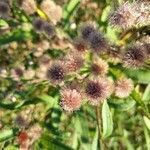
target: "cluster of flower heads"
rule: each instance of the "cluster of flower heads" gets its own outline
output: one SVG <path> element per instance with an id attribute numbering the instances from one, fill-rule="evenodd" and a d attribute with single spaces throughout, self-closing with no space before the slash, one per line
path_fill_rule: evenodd
<path id="1" fill-rule="evenodd" d="M 149 25 L 150 23 L 150 2 L 146 0 L 147 1 L 143 1 L 137 0 L 139 1 L 131 2 L 133 3 L 127 2 L 122 5 L 115 11 L 111 14 L 110 19 L 110 23 L 115 26 L 119 27 L 123 29 L 127 29 L 132 28 L 138 26 L 142 26 Z"/>
<path id="2" fill-rule="evenodd" d="M 57 60 L 51 62 L 50 66 L 47 72 L 47 77 L 53 85 L 59 86 L 61 87 L 60 94 L 61 100 L 60 104 L 62 108 L 66 111 L 71 112 L 79 109 L 84 102 L 86 101 L 93 105 L 98 105 L 105 100 L 107 100 L 112 94 L 120 98 L 124 98 L 128 97 L 133 89 L 133 84 L 131 80 L 124 77 L 119 79 L 120 80 L 114 82 L 111 77 L 108 76 L 109 66 L 107 62 L 103 59 L 99 57 L 99 54 L 106 53 L 108 49 L 108 45 L 103 35 L 94 25 L 89 23 L 90 24 L 85 24 L 80 28 L 79 37 L 73 42 L 74 46 L 70 52 L 62 59 Z M 91 62 L 86 62 L 86 52 L 91 53 L 93 56 Z M 86 68 L 86 64 L 88 66 L 86 71 L 88 72 L 85 77 L 82 73 L 82 69 L 84 70 Z M 70 73 L 73 76 L 70 80 Z"/>
<path id="3" fill-rule="evenodd" d="M 71 48 L 64 58 L 60 58 L 59 60 L 50 61 L 46 59 L 42 68 L 44 70 L 46 78 L 49 79 L 53 86 L 61 86 L 60 94 L 61 100 L 60 104 L 64 110 L 71 112 L 79 109 L 84 102 L 84 100 L 88 102 L 93 105 L 98 105 L 102 102 L 107 99 L 111 96 L 116 96 L 120 98 L 124 98 L 128 97 L 133 89 L 133 83 L 130 78 L 122 77 L 115 81 L 108 75 L 109 71 L 109 66 L 108 62 L 104 59 L 105 57 L 100 58 L 101 54 L 111 54 L 117 57 L 121 58 L 121 62 L 124 67 L 137 68 L 142 67 L 147 59 L 149 59 L 149 55 L 150 53 L 149 49 L 150 45 L 149 42 L 143 42 L 126 48 L 125 53 L 121 53 L 117 54 L 119 47 L 116 46 L 112 47 L 106 38 L 93 23 L 87 23 L 82 25 L 79 31 L 79 36 L 73 42 L 74 47 Z M 110 20 L 113 25 L 117 25 L 124 29 L 132 27 L 142 21 L 147 23 L 150 19 L 148 21 L 143 21 L 146 17 L 150 18 L 149 12 L 149 4 L 148 0 L 143 2 L 125 3 L 116 11 L 111 15 Z M 33 20 L 33 27 L 39 34 L 43 33 L 47 35 L 48 39 L 52 38 L 55 34 L 54 24 L 58 21 L 53 22 L 50 18 L 51 22 L 38 17 Z M 25 12 L 32 14 L 36 11 L 37 7 L 34 0 L 29 1 L 29 0 L 22 1 L 18 0 L 18 3 Z M 2 1 L 0 4 L 0 17 L 3 16 L 8 15 L 10 10 L 8 3 Z M 51 12 L 49 9 L 50 4 L 54 5 L 54 2 L 50 3 L 48 0 L 44 0 L 41 4 L 40 8 L 47 10 L 45 13 L 49 17 Z M 87 62 L 87 54 L 92 54 L 91 60 Z M 21 69 L 16 69 L 16 74 L 22 74 Z M 44 43 L 45 48 L 43 49 L 48 49 L 49 45 Z M 70 86 L 72 82 L 76 82 L 74 86 Z M 59 10 L 59 7 L 54 8 Z M 47 63 L 49 67 L 45 70 L 47 67 Z M 41 47 L 38 47 L 37 49 L 37 50 Z M 117 52 L 115 51 L 117 48 Z"/>

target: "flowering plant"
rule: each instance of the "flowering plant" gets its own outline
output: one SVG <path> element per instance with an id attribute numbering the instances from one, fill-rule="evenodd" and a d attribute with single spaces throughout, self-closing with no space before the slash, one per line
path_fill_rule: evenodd
<path id="1" fill-rule="evenodd" d="M 77 149 L 81 150 L 114 149 L 150 149 L 150 136 L 149 132 L 150 128 L 150 31 L 150 0 L 113 0 L 102 1 L 92 0 L 33 0 L 0 0 L 0 7 L 0 99 L 0 149 L 9 150 L 66 150 Z"/>

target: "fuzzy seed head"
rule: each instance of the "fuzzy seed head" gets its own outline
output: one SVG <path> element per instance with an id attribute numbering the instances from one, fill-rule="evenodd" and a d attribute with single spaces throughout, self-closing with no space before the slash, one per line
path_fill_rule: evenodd
<path id="1" fill-rule="evenodd" d="M 47 78 L 52 82 L 57 84 L 58 83 L 62 82 L 64 80 L 65 76 L 65 71 L 63 66 L 61 65 L 63 64 L 58 63 L 55 63 L 51 64 L 51 65 L 48 71 L 47 72 Z"/>
<path id="2" fill-rule="evenodd" d="M 58 5 L 52 0 L 43 0 L 41 4 L 41 8 L 45 13 L 50 20 L 51 20 L 54 25 L 55 25 L 61 20 L 63 12 L 62 9 L 62 7 Z"/>
<path id="3" fill-rule="evenodd" d="M 107 74 L 108 70 L 108 66 L 107 62 L 106 62 L 100 58 L 95 58 L 93 64 L 91 66 L 91 71 L 94 75 L 98 75 L 103 76 L 106 74 Z"/>
<path id="4" fill-rule="evenodd" d="M 53 25 L 47 22 L 46 21 L 43 25 L 43 29 L 46 34 L 47 34 L 49 38 L 52 38 L 54 35 L 55 34 L 54 27 Z"/>
<path id="5" fill-rule="evenodd" d="M 133 83 L 131 79 L 123 78 L 119 79 L 116 83 L 115 90 L 115 95 L 120 98 L 125 98 L 129 96 L 132 91 L 134 87 Z"/>
<path id="6" fill-rule="evenodd" d="M 27 122 L 26 121 L 23 117 L 24 116 L 18 115 L 15 119 L 16 126 L 17 125 L 20 127 L 26 127 L 27 126 Z"/>
<path id="7" fill-rule="evenodd" d="M 110 82 L 108 82 L 108 79 L 102 78 L 101 79 L 97 79 L 89 80 L 86 85 L 85 90 L 85 92 L 88 98 L 89 102 L 93 105 L 97 105 L 101 102 L 105 100 L 109 97 L 111 92 L 110 89 Z"/>
<path id="8" fill-rule="evenodd" d="M 66 67 L 68 71 L 72 72 L 77 71 L 82 67 L 84 62 L 82 56 L 77 56 L 77 55 L 73 53 L 69 55 L 68 55 L 65 62 L 65 67 Z"/>
<path id="9" fill-rule="evenodd" d="M 95 25 L 90 24 L 86 24 L 82 26 L 80 30 L 81 34 L 80 32 L 81 36 L 81 38 L 86 41 L 89 42 L 90 39 L 92 34 L 96 32 L 96 30 L 94 26 Z"/>
<path id="10" fill-rule="evenodd" d="M 43 31 L 44 20 L 40 19 L 41 18 L 36 18 L 33 22 L 33 26 L 36 31 L 41 32 Z"/>
<path id="11" fill-rule="evenodd" d="M 105 39 L 101 33 L 97 32 L 93 33 L 92 32 L 90 39 L 90 46 L 92 51 L 97 53 L 104 52 L 102 51 L 107 49 L 106 39 L 105 41 Z"/>
<path id="12" fill-rule="evenodd" d="M 66 88 L 66 89 L 61 90 L 61 100 L 60 104 L 65 111 L 71 112 L 77 110 L 81 107 L 82 97 L 80 92 L 79 92 L 75 89 L 70 89 Z"/>
<path id="13" fill-rule="evenodd" d="M 140 26 L 145 26 L 150 24 L 150 2 L 148 1 L 136 1 L 135 3 L 134 1 L 135 7 L 135 11 L 136 11 L 138 15 L 136 20 L 136 24 Z"/>
<path id="14" fill-rule="evenodd" d="M 34 14 L 36 10 L 37 7 L 36 4 L 35 0 L 22 0 L 22 2 L 20 2 L 22 9 L 29 15 Z"/>
<path id="15" fill-rule="evenodd" d="M 86 51 L 86 44 L 87 44 L 82 38 L 79 38 L 75 39 L 75 41 L 73 43 L 75 50 L 77 50 L 78 52 L 82 52 L 81 53 Z"/>
<path id="16" fill-rule="evenodd" d="M 125 55 L 124 55 L 123 59 L 124 65 L 125 67 L 129 67 L 129 68 L 131 67 L 137 69 L 135 68 L 141 67 L 144 63 L 145 60 L 147 56 L 146 57 L 146 53 L 142 46 L 138 47 L 140 46 L 135 46 L 130 48 L 129 48 Z"/>
<path id="17" fill-rule="evenodd" d="M 134 7 L 131 3 L 127 2 L 125 3 L 118 8 L 118 10 L 117 10 L 113 13 L 110 15 L 110 22 L 113 26 L 117 26 L 123 29 L 131 28 L 134 24 L 137 17 L 137 14 L 135 10 L 134 11 Z"/>
<path id="18" fill-rule="evenodd" d="M 7 17 L 9 14 L 10 9 L 9 8 L 8 4 L 5 2 L 1 1 L 0 4 L 0 19 L 2 17 L 3 18 Z"/>

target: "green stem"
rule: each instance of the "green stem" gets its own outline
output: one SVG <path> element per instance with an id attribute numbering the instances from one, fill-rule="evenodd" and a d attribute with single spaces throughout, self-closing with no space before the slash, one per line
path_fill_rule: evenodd
<path id="1" fill-rule="evenodd" d="M 95 111 L 96 109 L 96 114 L 97 124 L 98 130 L 99 144 L 100 150 L 104 150 L 104 147 L 102 139 L 102 135 L 101 122 L 101 112 L 100 114 L 101 110 L 99 106 L 96 106 Z"/>

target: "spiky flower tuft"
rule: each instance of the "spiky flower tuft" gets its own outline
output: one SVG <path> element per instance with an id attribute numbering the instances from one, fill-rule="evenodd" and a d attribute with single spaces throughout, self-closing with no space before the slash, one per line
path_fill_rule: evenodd
<path id="1" fill-rule="evenodd" d="M 93 105 L 97 105 L 101 102 L 107 99 L 110 95 L 112 91 L 111 87 L 113 87 L 109 84 L 111 84 L 109 80 L 106 78 L 100 78 L 98 79 L 92 79 L 87 82 L 85 89 L 86 96 L 88 97 L 89 102 Z"/>
<path id="2" fill-rule="evenodd" d="M 137 17 L 137 15 L 135 11 L 134 10 L 134 5 L 128 2 L 127 2 L 122 5 L 115 11 L 110 15 L 110 23 L 113 25 L 124 29 L 131 28 L 135 22 L 135 21 Z"/>
<path id="3" fill-rule="evenodd" d="M 115 11 L 110 15 L 110 23 L 115 26 L 119 27 L 123 29 L 127 29 L 137 26 L 135 27 L 141 26 L 145 26 L 150 24 L 150 5 L 149 1 L 143 1 L 137 0 L 139 1 L 131 2 L 133 3 L 127 2 L 122 5 Z"/>
<path id="4" fill-rule="evenodd" d="M 107 50 L 107 44 L 106 40 L 103 35 L 99 32 L 95 32 L 91 34 L 90 41 L 90 46 L 92 51 L 96 53 L 102 53 L 102 52 Z"/>
<path id="5" fill-rule="evenodd" d="M 51 63 L 51 65 L 47 72 L 47 78 L 53 83 L 58 84 L 62 82 L 64 80 L 66 72 L 64 66 L 62 62 L 55 62 Z"/>
<path id="6" fill-rule="evenodd" d="M 102 76 L 106 75 L 108 71 L 108 67 L 109 67 L 106 61 L 105 61 L 100 58 L 96 57 L 91 65 L 91 73 L 95 74 L 93 75 L 98 75 Z"/>
<path id="7" fill-rule="evenodd" d="M 87 45 L 87 43 L 85 42 L 86 41 L 81 38 L 78 38 L 74 40 L 73 45 L 76 51 L 77 49 L 78 52 L 82 52 L 81 53 L 86 51 Z"/>
<path id="8" fill-rule="evenodd" d="M 131 79 L 123 78 L 119 79 L 116 83 L 115 88 L 115 95 L 120 98 L 125 98 L 129 96 L 132 91 L 134 87 L 133 83 Z"/>
<path id="9" fill-rule="evenodd" d="M 5 2 L 1 1 L 0 4 L 0 18 L 5 18 L 9 16 L 10 9 L 8 4 Z"/>
<path id="10" fill-rule="evenodd" d="M 34 0 L 21 0 L 23 1 L 18 1 L 18 4 L 22 6 L 20 7 L 29 15 L 34 14 L 36 11 L 37 6 L 36 5 L 36 1 Z"/>
<path id="11" fill-rule="evenodd" d="M 73 71 L 78 71 L 83 65 L 84 61 L 82 55 L 78 56 L 76 53 L 72 52 L 72 53 L 66 56 L 65 62 L 65 66 L 68 71 L 73 72 L 71 71 L 75 72 Z"/>
<path id="12" fill-rule="evenodd" d="M 36 18 L 33 22 L 33 26 L 36 31 L 39 32 L 43 32 L 49 37 L 47 38 L 52 38 L 55 34 L 55 30 L 53 25 L 50 23 L 40 18 Z"/>
<path id="13" fill-rule="evenodd" d="M 75 89 L 63 88 L 65 89 L 61 90 L 61 100 L 60 104 L 65 111 L 71 112 L 77 110 L 81 107 L 82 97 L 81 93 L 77 90 Z"/>
<path id="14" fill-rule="evenodd" d="M 150 24 L 150 2 L 148 1 L 141 1 L 139 0 L 133 3 L 135 3 L 135 11 L 136 11 L 138 15 L 136 20 L 136 24 L 139 26 L 145 26 Z"/>
<path id="15" fill-rule="evenodd" d="M 87 42 L 89 42 L 91 38 L 92 34 L 96 32 L 95 26 L 91 23 L 86 23 L 88 24 L 83 24 L 85 25 L 81 26 L 80 30 L 81 38 Z"/>
<path id="16" fill-rule="evenodd" d="M 33 26 L 36 31 L 41 32 L 43 31 L 44 20 L 40 18 L 36 18 L 33 22 Z"/>
<path id="17" fill-rule="evenodd" d="M 55 33 L 54 26 L 48 22 L 44 22 L 43 27 L 43 31 L 46 33 L 49 38 L 52 38 L 53 37 Z"/>
<path id="18" fill-rule="evenodd" d="M 147 57 L 145 50 L 143 46 L 135 46 L 128 48 L 128 49 L 124 56 L 123 57 L 124 66 L 130 68 L 130 67 L 135 68 L 135 69 L 143 66 L 144 62 Z"/>

